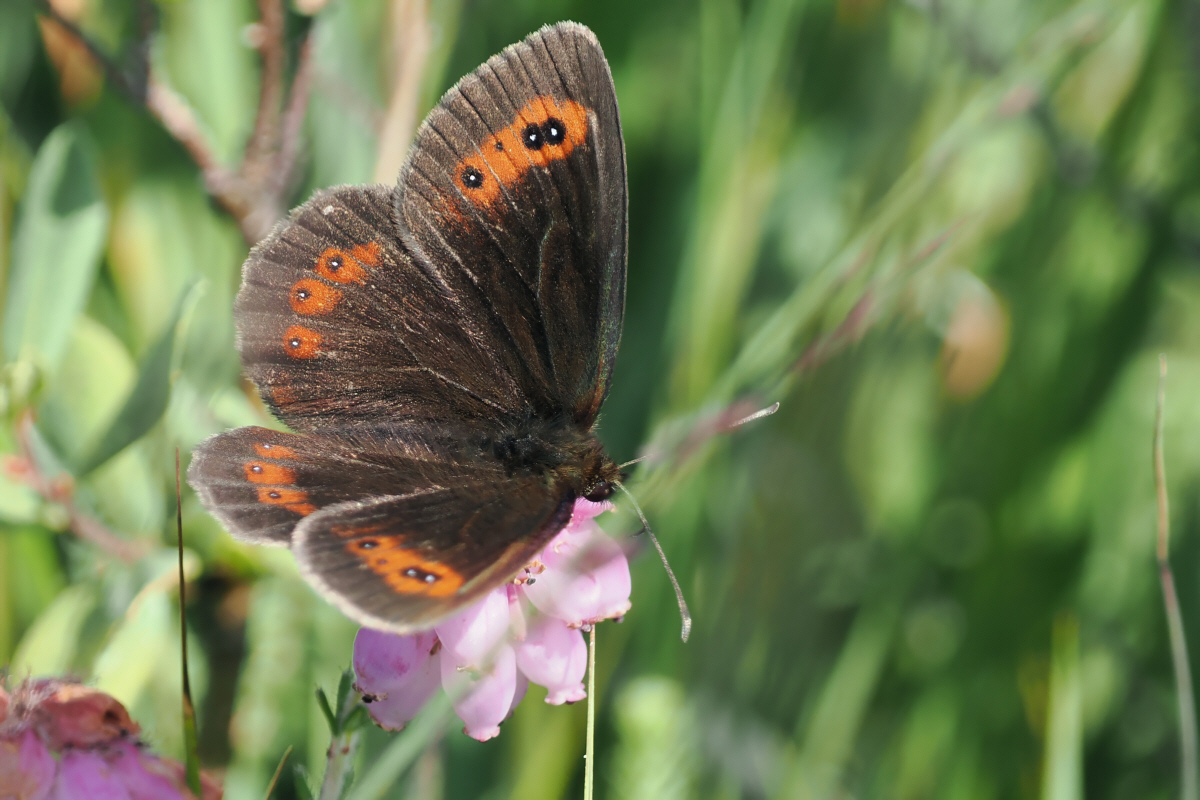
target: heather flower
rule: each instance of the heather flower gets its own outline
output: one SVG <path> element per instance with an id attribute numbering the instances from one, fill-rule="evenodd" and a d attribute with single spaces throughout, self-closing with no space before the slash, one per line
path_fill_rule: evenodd
<path id="1" fill-rule="evenodd" d="M 548 704 L 572 703 L 583 699 L 587 654 L 582 629 L 602 620 L 621 617 L 628 611 L 631 586 L 628 562 L 622 548 L 602 531 L 592 518 L 612 507 L 610 503 L 598 503 L 577 499 L 570 522 L 512 583 L 497 588 L 471 607 L 435 626 L 432 631 L 403 636 L 362 628 L 353 647 L 356 684 L 374 721 L 388 730 L 398 730 L 414 717 L 440 684 L 452 697 L 466 734 L 483 742 L 496 736 L 500 725 L 522 700 L 530 682 L 546 687 Z"/>
<path id="2" fill-rule="evenodd" d="M 139 728 L 119 702 L 103 692 L 82 685 L 51 679 L 37 679 L 23 683 L 10 695 L 0 686 L 0 799 L 14 800 L 196 800 L 186 786 L 183 767 L 179 763 L 153 754 L 136 738 Z M 219 785 L 202 775 L 203 800 L 219 800 L 222 794 Z"/>

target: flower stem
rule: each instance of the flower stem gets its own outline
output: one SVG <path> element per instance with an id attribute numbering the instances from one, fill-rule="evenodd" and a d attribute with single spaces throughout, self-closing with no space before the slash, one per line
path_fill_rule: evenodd
<path id="1" fill-rule="evenodd" d="M 594 734 L 595 712 L 595 660 L 596 638 L 596 624 L 592 624 L 589 636 L 588 693 L 588 708 L 586 738 L 585 767 L 584 800 L 592 800 L 594 784 Z"/>
<path id="2" fill-rule="evenodd" d="M 1183 624 L 1169 560 L 1169 511 L 1163 448 L 1163 414 L 1167 368 L 1165 354 L 1161 354 L 1158 393 L 1155 418 L 1154 459 L 1158 525 L 1156 553 L 1171 646 L 1179 708 L 1181 772 L 1181 797 L 1185 800 L 1197 800 L 1200 796 L 1200 760 L 1197 753 L 1197 724 L 1192 683 Z"/>
<path id="3" fill-rule="evenodd" d="M 318 800 L 341 800 L 347 790 L 360 737 L 358 731 L 348 732 L 344 731 L 333 737 L 327 753 L 327 763 Z"/>

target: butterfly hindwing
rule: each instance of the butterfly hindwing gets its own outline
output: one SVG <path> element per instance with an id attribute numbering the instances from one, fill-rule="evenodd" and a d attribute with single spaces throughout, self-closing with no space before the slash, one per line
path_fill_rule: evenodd
<path id="1" fill-rule="evenodd" d="M 523 567 L 569 522 L 574 495 L 556 496 L 541 480 L 525 480 L 439 487 L 336 505 L 305 518 L 294 531 L 292 548 L 301 571 L 316 588 L 350 617 L 369 627 L 403 634 L 428 627 L 476 600 Z"/>
<path id="2" fill-rule="evenodd" d="M 458 296 L 473 299 L 552 404 L 550 412 L 567 411 L 584 428 L 591 426 L 607 391 L 621 330 L 624 300 L 627 210 L 624 151 L 612 79 L 599 45 L 588 29 L 568 22 L 543 29 L 497 55 L 451 89 L 422 125 L 399 181 L 397 216 L 404 245 L 443 276 Z"/>
<path id="3" fill-rule="evenodd" d="M 435 428 L 418 422 L 401 425 L 347 428 L 322 434 L 292 434 L 255 426 L 239 428 L 212 436 L 195 449 L 187 477 L 205 505 L 237 539 L 258 544 L 288 545 L 295 526 L 304 518 L 324 508 L 352 500 L 427 489 L 432 486 L 457 486 L 503 482 L 504 474 L 494 465 L 475 457 L 463 443 L 471 441 L 477 434 L 460 429 Z"/>

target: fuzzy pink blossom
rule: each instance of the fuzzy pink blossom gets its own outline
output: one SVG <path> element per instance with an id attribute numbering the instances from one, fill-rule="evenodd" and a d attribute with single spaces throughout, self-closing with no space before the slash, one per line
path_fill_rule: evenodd
<path id="1" fill-rule="evenodd" d="M 187 789 L 182 764 L 158 756 L 141 745 L 136 737 L 138 727 L 118 701 L 98 690 L 75 683 L 50 679 L 25 680 L 10 695 L 0 686 L 0 799 L 11 800 L 194 800 L 194 795 Z M 202 773 L 203 800 L 220 800 L 221 786 Z"/>
<path id="2" fill-rule="evenodd" d="M 44 800 L 48 797 L 55 778 L 57 765 L 52 754 L 33 731 L 26 731 L 18 736 L 0 738 L 0 797 L 21 800 Z"/>
<path id="3" fill-rule="evenodd" d="M 356 685 L 376 723 L 389 730 L 400 729 L 415 716 L 435 689 L 428 674 L 438 673 L 442 687 L 451 695 L 466 734 L 481 741 L 496 737 L 501 723 L 516 709 L 531 682 L 548 688 L 546 700 L 550 704 L 574 703 L 587 697 L 583 683 L 588 652 L 581 628 L 624 615 L 629 609 L 631 584 L 628 561 L 621 547 L 595 524 L 594 517 L 613 507 L 608 503 L 595 503 L 581 498 L 576 501 L 571 520 L 513 582 L 494 590 L 477 603 L 435 626 L 432 632 L 403 636 L 361 628 L 354 643 Z"/>

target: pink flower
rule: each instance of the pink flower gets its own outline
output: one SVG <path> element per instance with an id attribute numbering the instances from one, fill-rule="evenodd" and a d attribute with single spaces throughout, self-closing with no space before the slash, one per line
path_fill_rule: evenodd
<path id="1" fill-rule="evenodd" d="M 27 731 L 17 737 L 0 739 L 0 798 L 14 797 L 18 800 L 44 800 L 48 798 L 55 776 L 57 765 L 51 753 L 33 731 Z"/>
<path id="2" fill-rule="evenodd" d="M 136 735 L 138 728 L 118 701 L 100 691 L 78 684 L 51 679 L 24 681 L 10 696 L 0 686 L 0 798 L 19 800 L 191 800 L 195 797 L 187 790 L 183 767 L 178 762 L 156 756 L 139 744 Z M 219 800 L 222 793 L 220 786 L 202 773 L 203 800 Z"/>
<path id="3" fill-rule="evenodd" d="M 354 647 L 354 668 L 357 679 L 356 685 L 377 723 L 388 730 L 399 730 L 415 716 L 433 694 L 440 682 L 439 660 L 430 654 L 439 643 L 432 632 L 403 637 L 362 627 L 356 637 Z"/>
<path id="4" fill-rule="evenodd" d="M 76 800 L 80 798 L 89 798 L 93 800 L 129 800 L 130 796 L 121 775 L 101 755 L 85 750 L 68 750 L 63 754 L 52 794 L 53 800 Z"/>
<path id="5" fill-rule="evenodd" d="M 433 631 L 406 636 L 361 629 L 354 644 L 356 684 L 375 722 L 388 730 L 398 730 L 413 718 L 437 686 L 428 676 L 439 675 L 442 687 L 451 695 L 466 734 L 483 741 L 497 736 L 500 725 L 522 700 L 530 682 L 546 687 L 548 704 L 574 703 L 586 697 L 583 683 L 588 651 L 580 628 L 627 613 L 631 586 L 628 562 L 620 546 L 601 531 L 593 518 L 613 506 L 577 499 L 570 522 L 511 584 L 496 589 L 471 607 L 435 626 Z"/>

